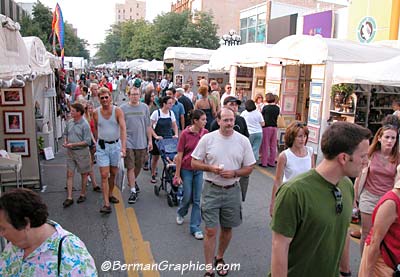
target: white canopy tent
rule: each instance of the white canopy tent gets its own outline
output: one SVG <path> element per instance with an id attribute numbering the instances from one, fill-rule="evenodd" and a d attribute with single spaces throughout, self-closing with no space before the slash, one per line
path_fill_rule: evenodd
<path id="1" fill-rule="evenodd" d="M 323 38 L 320 36 L 293 35 L 282 39 L 272 47 L 269 61 L 274 63 L 276 59 L 281 60 L 285 60 L 290 63 L 290 61 L 296 62 L 302 64 L 324 64 L 328 61 L 331 61 L 335 63 L 349 63 L 376 62 L 386 60 L 391 58 L 400 54 L 400 50 L 379 45 L 363 44 L 349 41 L 334 39 Z"/>
<path id="2" fill-rule="evenodd" d="M 38 75 L 45 75 L 53 73 L 51 68 L 49 56 L 46 55 L 47 51 L 42 41 L 37 37 L 23 37 L 23 40 L 28 51 L 29 58 L 29 62 L 32 72 Z"/>
<path id="3" fill-rule="evenodd" d="M 210 72 L 210 68 L 209 70 L 210 65 L 208 64 L 204 64 L 190 71 L 195 72 L 202 72 L 206 73 Z"/>
<path id="4" fill-rule="evenodd" d="M 29 60 L 28 53 L 22 38 L 19 32 L 21 26 L 17 23 L 15 23 L 9 18 L 0 14 L 0 63 L 0 87 L 21 86 L 25 85 L 23 81 L 27 79 L 31 72 L 28 62 Z"/>
<path id="5" fill-rule="evenodd" d="M 140 69 L 144 71 L 157 72 L 162 72 L 164 69 L 164 65 L 163 61 L 158 61 L 154 59 L 153 60 L 145 63 L 140 64 L 138 67 Z"/>
<path id="6" fill-rule="evenodd" d="M 333 83 L 349 83 L 366 84 L 377 85 L 400 86 L 400 55 L 391 59 L 379 62 L 365 63 L 341 64 L 335 64 L 334 66 Z"/>
<path id="7" fill-rule="evenodd" d="M 164 62 L 172 62 L 170 61 L 174 59 L 187 60 L 191 60 L 208 61 L 215 50 L 205 49 L 201 48 L 179 47 L 169 47 L 165 50 L 163 58 Z"/>
<path id="8" fill-rule="evenodd" d="M 208 70 L 211 72 L 215 71 L 220 72 L 229 72 L 231 66 L 236 66 L 251 67 L 253 68 L 263 66 L 267 63 L 270 53 L 272 45 L 256 43 L 248 43 L 243 45 L 231 46 L 222 46 L 213 53 L 210 59 Z"/>
<path id="9" fill-rule="evenodd" d="M 140 71 L 140 66 L 143 64 L 148 62 L 148 60 L 142 59 L 136 59 L 129 61 L 128 66 L 129 71 L 133 72 L 134 71 Z"/>

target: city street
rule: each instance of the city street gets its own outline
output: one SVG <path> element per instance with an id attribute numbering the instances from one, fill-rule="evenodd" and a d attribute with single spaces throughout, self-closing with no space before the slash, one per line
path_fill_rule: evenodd
<path id="1" fill-rule="evenodd" d="M 183 272 L 183 276 L 202 276 L 204 270 L 197 270 L 204 261 L 202 241 L 195 240 L 193 236 L 189 234 L 188 225 L 189 217 L 185 217 L 185 222 L 181 227 L 175 223 L 176 209 L 168 206 L 165 193 L 161 192 L 159 197 L 155 196 L 148 171 L 143 171 L 138 180 L 141 190 L 138 202 L 132 206 L 127 203 L 128 195 L 127 187 L 122 194 L 123 202 L 113 205 L 113 213 L 109 215 L 103 215 L 99 213 L 102 203 L 102 195 L 92 191 L 91 186 L 88 187 L 87 201 L 80 204 L 74 203 L 71 207 L 64 209 L 62 203 L 66 196 L 65 185 L 65 152 L 63 148 L 56 156 L 54 160 L 42 161 L 42 171 L 44 190 L 41 195 L 49 206 L 50 218 L 58 222 L 66 229 L 76 234 L 84 241 L 95 260 L 100 276 L 181 276 L 180 267 L 192 265 L 192 270 Z M 274 174 L 272 168 L 262 169 L 257 166 L 251 175 L 249 189 L 246 201 L 243 205 L 243 224 L 234 230 L 232 240 L 224 258 L 227 263 L 240 264 L 240 270 L 230 272 L 228 276 L 266 276 L 270 268 L 271 231 L 269 227 L 270 219 L 268 209 Z M 158 262 L 160 267 L 157 272 L 143 271 L 139 273 L 133 270 L 122 270 L 121 265 L 125 263 L 150 264 Z M 351 247 L 351 265 L 353 276 L 357 276 L 357 272 L 360 258 L 358 244 L 352 240 Z M 80 189 L 80 180 L 76 175 L 74 187 Z M 102 271 L 102 264 L 104 269 L 111 265 L 115 270 Z M 97 166 L 95 170 L 98 183 L 100 179 Z M 75 201 L 79 195 L 79 191 L 74 191 Z M 119 190 L 114 194 L 120 199 Z"/>

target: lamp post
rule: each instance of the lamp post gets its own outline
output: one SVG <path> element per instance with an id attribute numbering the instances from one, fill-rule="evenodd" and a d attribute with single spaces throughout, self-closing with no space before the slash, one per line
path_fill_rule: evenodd
<path id="1" fill-rule="evenodd" d="M 241 36 L 237 34 L 235 30 L 231 29 L 228 33 L 229 34 L 224 34 L 222 37 L 223 42 L 224 40 L 224 44 L 229 46 L 234 45 L 239 45 L 241 40 Z"/>

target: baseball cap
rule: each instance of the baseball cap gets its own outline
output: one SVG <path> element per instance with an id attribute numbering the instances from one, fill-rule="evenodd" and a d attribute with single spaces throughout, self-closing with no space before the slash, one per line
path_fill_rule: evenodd
<path id="1" fill-rule="evenodd" d="M 236 105 L 241 105 L 241 101 L 235 97 L 231 96 L 229 96 L 225 98 L 224 101 L 223 105 L 225 105 L 230 102 L 235 102 L 238 104 Z"/>

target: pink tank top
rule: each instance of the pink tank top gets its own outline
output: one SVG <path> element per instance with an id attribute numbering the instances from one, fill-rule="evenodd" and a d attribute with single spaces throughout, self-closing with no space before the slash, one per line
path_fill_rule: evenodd
<path id="1" fill-rule="evenodd" d="M 397 165 L 394 163 L 390 163 L 390 162 L 385 165 L 383 165 L 380 157 L 381 153 L 377 152 L 373 154 L 368 174 L 365 185 L 365 189 L 371 193 L 377 196 L 381 196 L 385 194 L 385 193 L 393 188 L 396 174 L 396 169 Z"/>

